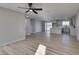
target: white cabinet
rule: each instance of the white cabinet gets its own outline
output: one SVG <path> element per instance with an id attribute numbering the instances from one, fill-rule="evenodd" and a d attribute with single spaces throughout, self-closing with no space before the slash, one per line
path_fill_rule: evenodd
<path id="1" fill-rule="evenodd" d="M 61 27 L 55 27 L 51 28 L 51 33 L 57 34 L 61 34 Z"/>

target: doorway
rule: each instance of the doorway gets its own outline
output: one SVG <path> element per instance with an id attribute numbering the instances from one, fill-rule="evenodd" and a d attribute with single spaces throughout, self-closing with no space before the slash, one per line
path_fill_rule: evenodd
<path id="1" fill-rule="evenodd" d="M 45 31 L 46 33 L 50 33 L 50 29 L 52 28 L 52 22 L 45 22 Z"/>
<path id="2" fill-rule="evenodd" d="M 68 21 L 63 21 L 62 24 L 62 34 L 69 34 L 70 36 L 70 22 Z"/>

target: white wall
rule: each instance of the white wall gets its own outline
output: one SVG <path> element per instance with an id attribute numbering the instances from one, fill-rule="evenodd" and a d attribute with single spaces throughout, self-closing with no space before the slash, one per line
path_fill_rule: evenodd
<path id="1" fill-rule="evenodd" d="M 76 35 L 78 41 L 79 39 L 79 12 L 76 17 Z"/>
<path id="2" fill-rule="evenodd" d="M 3 8 L 0 7 L 0 45 L 4 45 L 8 43 L 10 43 L 16 41 L 23 40 L 25 35 L 25 19 L 23 14 L 18 13 L 14 11 Z"/>

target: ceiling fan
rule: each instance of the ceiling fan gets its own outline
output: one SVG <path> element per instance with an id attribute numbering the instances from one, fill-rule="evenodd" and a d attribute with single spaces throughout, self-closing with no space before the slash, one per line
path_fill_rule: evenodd
<path id="1" fill-rule="evenodd" d="M 32 11 L 36 14 L 38 14 L 37 10 L 38 11 L 42 11 L 42 8 L 35 8 L 31 7 L 34 5 L 32 3 L 28 3 L 29 8 L 23 7 L 17 7 L 19 8 L 26 9 L 28 10 L 24 12 L 27 13 L 30 11 Z"/>

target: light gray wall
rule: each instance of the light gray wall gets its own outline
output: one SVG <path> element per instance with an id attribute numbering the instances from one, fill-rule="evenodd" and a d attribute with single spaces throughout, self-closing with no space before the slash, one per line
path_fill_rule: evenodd
<path id="1" fill-rule="evenodd" d="M 25 31 L 26 35 L 31 35 L 32 31 L 32 27 L 31 20 L 30 19 L 26 19 L 25 23 L 26 25 L 25 29 L 26 33 Z"/>
<path id="2" fill-rule="evenodd" d="M 28 20 L 27 18 L 25 24 L 26 22 L 25 32 L 26 30 L 26 35 L 31 35 L 33 33 L 42 32 L 42 24 L 40 20 L 37 20 L 28 18 Z"/>
<path id="3" fill-rule="evenodd" d="M 42 32 L 42 22 L 39 20 L 32 19 L 31 21 L 32 29 L 32 33 Z"/>
<path id="4" fill-rule="evenodd" d="M 35 33 L 35 20 L 33 19 L 31 19 L 32 31 L 32 33 Z"/>
<path id="5" fill-rule="evenodd" d="M 23 40 L 25 35 L 25 19 L 23 14 L 18 13 L 14 11 L 3 8 L 0 8 L 0 45 L 4 45 L 8 43 L 10 43 L 16 41 Z"/>
<path id="6" fill-rule="evenodd" d="M 42 32 L 42 22 L 39 20 L 35 20 L 35 32 Z"/>

